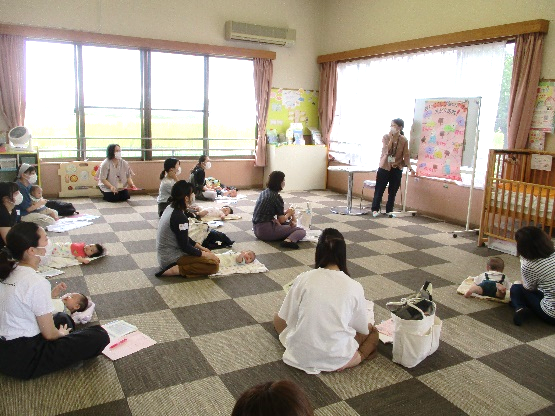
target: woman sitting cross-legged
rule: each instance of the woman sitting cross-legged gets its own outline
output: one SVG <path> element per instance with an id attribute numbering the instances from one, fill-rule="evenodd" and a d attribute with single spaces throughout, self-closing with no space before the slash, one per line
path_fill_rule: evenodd
<path id="1" fill-rule="evenodd" d="M 517 252 L 521 259 L 521 270 L 522 284 L 512 284 L 510 291 L 511 303 L 516 310 L 513 318 L 514 324 L 520 326 L 531 312 L 549 324 L 555 325 L 555 248 L 552 240 L 544 231 L 534 226 L 527 226 L 518 230 L 515 235 L 517 247 Z"/>
<path id="2" fill-rule="evenodd" d="M 189 226 L 189 219 L 187 215 L 188 206 L 194 202 L 193 185 L 183 180 L 176 182 L 172 188 L 171 195 L 168 200 L 170 204 L 164 211 L 159 223 L 156 242 L 158 262 L 161 268 L 160 272 L 156 273 L 156 277 L 178 275 L 191 278 L 210 275 L 219 272 L 219 259 L 208 249 L 191 239 L 188 234 Z"/>
<path id="3" fill-rule="evenodd" d="M 52 246 L 44 230 L 33 222 L 25 222 L 14 225 L 6 236 L 6 246 L 0 252 L 0 373 L 17 378 L 28 379 L 47 374 L 99 355 L 109 342 L 109 336 L 101 326 L 92 326 L 70 333 L 73 322 L 67 314 L 63 313 L 52 314 L 53 310 L 52 297 L 60 294 L 60 285 L 51 290 L 50 283 L 36 272 L 40 262 L 50 254 Z"/>
<path id="4" fill-rule="evenodd" d="M 296 278 L 281 307 L 279 313 L 274 316 L 274 326 L 279 335 L 279 339 L 286 349 L 282 360 L 287 364 L 305 371 L 309 374 L 317 374 L 323 371 L 337 371 L 356 366 L 365 359 L 377 355 L 378 333 L 375 327 L 369 323 L 366 302 L 361 284 L 349 277 L 346 262 L 346 244 L 342 235 L 337 229 L 327 228 L 322 233 L 317 244 L 315 258 L 315 269 L 301 274 Z"/>
<path id="5" fill-rule="evenodd" d="M 284 211 L 284 202 L 279 193 L 285 187 L 285 176 L 283 172 L 279 171 L 273 171 L 269 176 L 267 188 L 260 193 L 255 205 L 252 220 L 254 233 L 257 238 L 263 241 L 276 241 L 283 240 L 281 247 L 299 249 L 297 242 L 306 236 L 306 232 L 303 228 L 297 227 L 294 208 L 291 207 Z"/>

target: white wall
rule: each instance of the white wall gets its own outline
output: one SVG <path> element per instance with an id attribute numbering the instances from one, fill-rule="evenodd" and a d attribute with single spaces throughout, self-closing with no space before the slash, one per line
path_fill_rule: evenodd
<path id="1" fill-rule="evenodd" d="M 140 37 L 256 49 L 274 50 L 278 56 L 274 63 L 273 87 L 318 89 L 319 74 L 316 60 L 321 18 L 321 0 L 196 0 L 190 1 L 174 0 L 0 0 L 0 22 L 10 24 L 20 24 Z M 225 41 L 224 36 L 224 25 L 226 20 L 297 29 L 297 43 L 290 48 L 237 41 Z"/>

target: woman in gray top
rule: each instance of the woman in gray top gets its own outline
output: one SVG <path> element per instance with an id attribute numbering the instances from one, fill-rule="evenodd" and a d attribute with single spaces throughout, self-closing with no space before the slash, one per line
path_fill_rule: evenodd
<path id="1" fill-rule="evenodd" d="M 98 177 L 99 179 L 98 185 L 103 195 L 103 199 L 109 202 L 119 202 L 128 200 L 130 197 L 127 188 L 135 188 L 132 178 L 133 173 L 127 162 L 121 158 L 121 147 L 117 144 L 110 144 L 107 148 L 107 157 L 101 164 Z"/>

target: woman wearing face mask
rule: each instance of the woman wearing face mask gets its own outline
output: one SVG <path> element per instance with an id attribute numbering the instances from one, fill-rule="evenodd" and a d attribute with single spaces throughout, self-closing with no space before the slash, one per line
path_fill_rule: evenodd
<path id="1" fill-rule="evenodd" d="M 14 225 L 20 221 L 20 216 L 19 209 L 15 209 L 15 207 L 23 202 L 23 197 L 17 184 L 13 182 L 0 182 L 0 237 L 0 248 L 5 247 L 6 236 L 9 231 Z"/>
<path id="2" fill-rule="evenodd" d="M 44 206 L 44 202 L 39 201 L 33 202 L 31 199 L 31 187 L 37 183 L 37 177 L 36 168 L 24 162 L 19 168 L 16 183 L 23 198 L 22 202 L 16 206 L 16 209 L 20 211 L 21 221 L 26 222 L 33 222 L 44 228 L 55 223 L 56 219 L 49 215 L 37 211 Z"/>
<path id="3" fill-rule="evenodd" d="M 279 193 L 285 186 L 285 176 L 283 172 L 279 171 L 273 171 L 269 176 L 267 188 L 260 193 L 255 205 L 252 220 L 254 233 L 257 238 L 263 241 L 277 241 L 282 240 L 281 247 L 299 249 L 297 242 L 305 237 L 306 232 L 303 228 L 297 227 L 294 208 L 284 209 L 284 202 Z"/>
<path id="4" fill-rule="evenodd" d="M 175 158 L 167 158 L 164 163 L 164 169 L 159 176 L 161 181 L 159 189 L 159 194 L 157 198 L 158 208 L 158 214 L 160 218 L 164 210 L 169 205 L 168 200 L 171 195 L 171 190 L 173 186 L 178 180 L 177 176 L 181 173 L 180 161 Z"/>
<path id="5" fill-rule="evenodd" d="M 410 172 L 414 174 L 414 170 L 411 168 L 408 141 L 403 133 L 404 122 L 401 118 L 392 120 L 389 133 L 383 136 L 382 143 L 383 144 L 378 171 L 376 177 L 376 183 L 374 196 L 372 204 L 372 211 L 374 218 L 379 215 L 382 198 L 385 189 L 389 183 L 388 192 L 388 200 L 386 206 L 386 214 L 394 217 L 393 211 L 396 194 L 401 184 L 403 168 L 407 167 Z"/>
<path id="6" fill-rule="evenodd" d="M 212 201 L 216 199 L 217 195 L 217 190 L 207 184 L 205 179 L 206 177 L 205 170 L 210 169 L 211 167 L 211 162 L 208 156 L 204 155 L 199 157 L 197 165 L 192 169 L 189 181 L 193 184 L 194 188 L 194 192 L 197 199 L 202 200 L 208 200 Z"/>
<path id="7" fill-rule="evenodd" d="M 53 315 L 53 307 L 52 298 L 59 296 L 66 287 L 62 282 L 51 291 L 50 283 L 36 272 L 38 266 L 51 252 L 51 245 L 43 228 L 33 223 L 22 223 L 14 225 L 6 236 L 7 244 L 0 252 L 0 373 L 16 378 L 27 379 L 38 377 L 72 365 L 100 354 L 109 342 L 109 336 L 101 326 L 93 326 L 70 333 L 68 326 L 72 319 L 64 313 Z"/>
<path id="8" fill-rule="evenodd" d="M 117 144 L 110 144 L 107 148 L 107 157 L 102 163 L 99 170 L 98 178 L 99 180 L 98 185 L 103 195 L 103 199 L 109 202 L 119 202 L 128 200 L 130 198 L 128 190 L 122 188 L 136 188 L 132 179 L 133 172 L 126 161 L 121 158 L 121 147 Z"/>
<path id="9" fill-rule="evenodd" d="M 173 185 L 169 201 L 170 205 L 164 210 L 158 226 L 156 243 L 158 260 L 161 270 L 155 275 L 158 277 L 179 275 L 190 278 L 201 277 L 217 273 L 219 269 L 219 259 L 211 251 L 189 237 L 189 220 L 187 214 L 187 209 L 194 201 L 193 186 L 184 180 L 179 180 Z"/>

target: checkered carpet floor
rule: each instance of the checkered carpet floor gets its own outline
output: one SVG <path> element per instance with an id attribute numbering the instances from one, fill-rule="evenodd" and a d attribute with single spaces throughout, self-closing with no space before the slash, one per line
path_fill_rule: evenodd
<path id="1" fill-rule="evenodd" d="M 483 272 L 487 256 L 501 254 L 477 246 L 475 234 L 453 238 L 449 231 L 460 228 L 421 216 L 394 218 L 330 214 L 330 206 L 343 205 L 345 196 L 326 191 L 283 194 L 286 204 L 311 202 L 315 212 L 314 228 L 334 227 L 342 232 L 348 243 L 348 266 L 352 276 L 363 285 L 367 298 L 375 301 L 376 323 L 389 317 L 384 305 L 416 291 L 426 279 L 433 283 L 438 316 L 444 321 L 439 351 L 411 370 L 391 362 L 391 346 L 380 345 L 379 357 L 350 370 L 313 376 L 287 366 L 281 360 L 283 350 L 270 323 L 285 295 L 281 287 L 313 264 L 315 244 L 303 241 L 300 250 L 281 249 L 278 243 L 264 243 L 254 239 L 250 219 L 258 192 L 246 190 L 247 199 L 238 201 L 235 210 L 243 219 L 224 223 L 222 230 L 235 242 L 235 249 L 253 249 L 270 272 L 208 279 L 156 278 L 155 236 L 158 221 L 155 198 L 149 195 L 135 196 L 127 203 L 111 204 L 98 199 L 83 198 L 73 201 L 79 212 L 102 216 L 92 225 L 63 234 L 49 234 L 56 241 L 102 242 L 108 247 L 108 255 L 85 266 L 69 267 L 56 281 L 66 281 L 69 290 L 89 294 L 97 306 L 95 319 L 103 324 L 115 319 L 125 319 L 158 342 L 154 346 L 114 362 L 102 356 L 87 362 L 80 369 L 70 369 L 26 382 L 0 376 L 0 415 L 229 415 L 237 397 L 247 388 L 263 381 L 290 378 L 302 386 L 309 396 L 317 415 L 494 415 L 555 414 L 555 391 L 553 387 L 555 364 L 555 330 L 534 319 L 519 328 L 512 324 L 512 309 L 507 305 L 461 297 L 455 290 L 465 277 Z M 518 275 L 518 259 L 504 254 L 507 275 L 514 281 Z"/>

